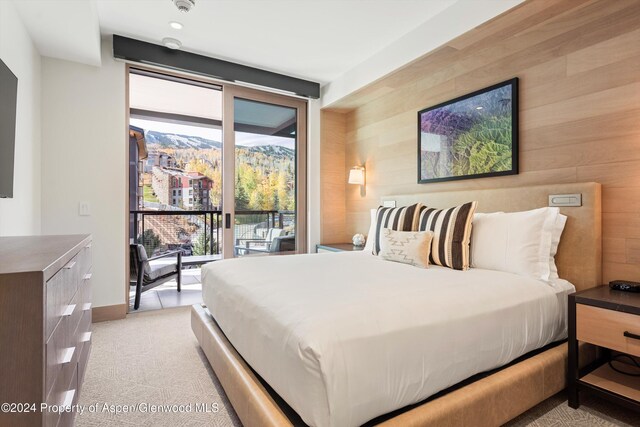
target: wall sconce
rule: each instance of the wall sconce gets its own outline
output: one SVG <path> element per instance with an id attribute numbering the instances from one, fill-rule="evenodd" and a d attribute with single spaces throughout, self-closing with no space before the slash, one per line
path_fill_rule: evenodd
<path id="1" fill-rule="evenodd" d="M 361 185 L 361 196 L 364 196 L 365 186 L 365 168 L 361 166 L 355 166 L 350 169 L 348 181 L 349 184 Z"/>
<path id="2" fill-rule="evenodd" d="M 354 166 L 350 171 L 348 181 L 349 184 L 365 185 L 365 171 L 364 167 L 358 166 Z"/>

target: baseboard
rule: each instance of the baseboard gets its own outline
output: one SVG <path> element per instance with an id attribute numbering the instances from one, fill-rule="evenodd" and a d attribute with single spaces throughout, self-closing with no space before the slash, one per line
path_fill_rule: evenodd
<path id="1" fill-rule="evenodd" d="M 125 318 L 127 313 L 127 304 L 120 304 L 116 305 L 105 306 L 97 307 L 92 308 L 92 322 L 94 323 L 112 320 L 116 320 Z"/>

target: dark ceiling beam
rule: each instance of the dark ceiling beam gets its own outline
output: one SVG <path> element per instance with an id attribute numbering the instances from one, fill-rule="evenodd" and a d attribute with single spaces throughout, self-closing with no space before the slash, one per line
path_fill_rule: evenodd
<path id="1" fill-rule="evenodd" d="M 318 99 L 320 95 L 320 87 L 318 83 L 243 65 L 206 56 L 179 50 L 174 50 L 158 45 L 137 40 L 113 34 L 113 56 L 119 59 L 162 67 L 201 75 L 227 81 L 248 83 L 290 92 L 301 96 Z"/>

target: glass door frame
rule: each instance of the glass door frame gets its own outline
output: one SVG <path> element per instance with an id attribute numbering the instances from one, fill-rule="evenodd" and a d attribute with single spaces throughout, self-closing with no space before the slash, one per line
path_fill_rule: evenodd
<path id="1" fill-rule="evenodd" d="M 169 77 L 175 77 L 210 84 L 218 85 L 222 88 L 223 100 L 222 123 L 223 131 L 223 152 L 222 156 L 223 168 L 222 176 L 223 182 L 222 207 L 223 257 L 230 258 L 234 256 L 234 245 L 233 226 L 235 219 L 235 137 L 233 128 L 234 116 L 233 111 L 234 97 L 297 108 L 296 184 L 296 253 L 307 253 L 307 223 L 308 219 L 307 202 L 307 143 L 308 103 L 307 99 L 244 87 L 225 81 L 147 64 L 127 63 L 124 70 L 125 90 L 124 108 L 125 112 L 125 123 L 123 140 L 127 147 L 129 143 L 130 106 L 129 97 L 129 77 L 132 68 Z M 125 312 L 129 313 L 130 237 L 130 212 L 128 188 L 129 178 L 129 152 L 127 148 L 123 161 L 125 166 L 124 206 L 123 219 L 125 226 L 123 241 L 125 258 L 123 305 Z M 230 213 L 231 224 L 230 233 L 225 224 L 225 212 Z M 227 140 L 231 148 L 224 150 Z M 225 173 L 225 166 L 231 171 Z"/>
<path id="2" fill-rule="evenodd" d="M 295 237 L 295 253 L 307 253 L 307 101 L 283 95 L 238 86 L 224 85 L 223 90 L 223 121 L 222 184 L 223 236 L 222 242 L 223 258 L 233 258 L 235 246 L 235 194 L 236 174 L 235 167 L 236 161 L 235 157 L 234 100 L 238 98 L 296 109 L 296 155 L 295 210 L 296 214 Z"/>

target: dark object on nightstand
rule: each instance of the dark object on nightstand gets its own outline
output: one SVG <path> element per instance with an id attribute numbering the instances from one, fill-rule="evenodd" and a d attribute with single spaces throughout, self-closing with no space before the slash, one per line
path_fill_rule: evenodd
<path id="1" fill-rule="evenodd" d="M 640 282 L 636 282 L 621 280 L 614 280 L 609 283 L 609 287 L 614 290 L 630 292 L 640 293 Z"/>
<path id="2" fill-rule="evenodd" d="M 614 351 L 640 358 L 640 294 L 616 291 L 605 285 L 571 294 L 568 299 L 568 405 L 575 409 L 579 407 L 579 391 L 586 391 L 640 412 L 640 377 L 629 375 L 630 369 L 619 369 L 623 366 L 630 368 L 634 366 L 620 363 L 617 357 L 612 358 L 611 352 Z M 601 356 L 598 360 L 581 369 L 579 368 L 578 349 L 578 341 L 586 342 L 599 347 Z"/>
<path id="3" fill-rule="evenodd" d="M 355 246 L 351 243 L 332 243 L 328 244 L 316 244 L 316 253 L 329 252 L 334 252 L 355 251 L 362 251 L 364 248 L 364 246 Z"/>

